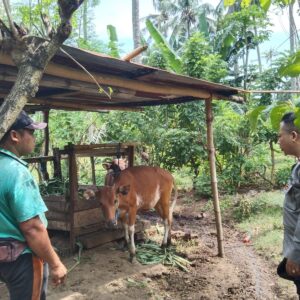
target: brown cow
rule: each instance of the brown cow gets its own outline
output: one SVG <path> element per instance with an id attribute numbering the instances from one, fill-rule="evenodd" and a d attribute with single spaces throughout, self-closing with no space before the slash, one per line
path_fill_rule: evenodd
<path id="1" fill-rule="evenodd" d="M 107 170 L 107 174 L 105 176 L 105 180 L 104 184 L 107 185 L 112 186 L 115 178 L 116 177 L 118 176 L 120 172 L 126 168 L 127 168 L 128 164 L 127 160 L 121 158 L 119 159 L 114 159 L 110 162 L 103 163 L 102 166 Z"/>
<path id="2" fill-rule="evenodd" d="M 96 199 L 100 202 L 105 218 L 111 226 L 117 226 L 117 216 L 119 211 L 120 220 L 123 224 L 125 231 L 125 238 L 129 249 L 131 262 L 133 260 L 136 250 L 134 240 L 135 224 L 137 211 L 142 210 L 148 210 L 154 208 L 162 218 L 164 223 L 164 234 L 162 247 L 170 246 L 171 238 L 172 214 L 177 198 L 177 191 L 173 176 L 167 171 L 158 167 L 142 166 L 137 166 L 128 168 L 122 171 L 116 179 L 113 186 L 106 186 L 100 189 L 95 193 Z M 171 203 L 171 195 L 173 187 L 175 191 L 174 199 Z"/>

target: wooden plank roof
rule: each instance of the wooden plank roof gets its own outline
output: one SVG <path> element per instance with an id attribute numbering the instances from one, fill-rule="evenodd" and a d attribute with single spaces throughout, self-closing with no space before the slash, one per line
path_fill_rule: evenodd
<path id="1" fill-rule="evenodd" d="M 146 106 L 183 103 L 191 101 L 208 99 L 212 98 L 237 102 L 242 102 L 241 90 L 227 86 L 176 74 L 155 68 L 125 61 L 100 54 L 67 46 L 62 46 L 65 51 L 74 58 L 72 59 L 62 51 L 56 54 L 47 67 L 41 81 L 39 90 L 35 98 L 28 103 L 27 109 L 32 111 L 54 109 L 95 111 L 110 110 L 139 110 Z M 17 70 L 8 54 L 1 52 L 0 57 L 0 104 L 9 92 L 16 78 Z M 112 89 L 111 100 L 104 92 L 100 93 L 94 79 L 103 87 L 105 91 Z M 93 75 L 94 80 L 73 60 L 74 59 Z"/>

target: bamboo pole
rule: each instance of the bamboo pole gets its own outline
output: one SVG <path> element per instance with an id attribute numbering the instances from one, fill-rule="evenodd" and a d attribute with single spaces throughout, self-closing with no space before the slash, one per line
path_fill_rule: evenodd
<path id="1" fill-rule="evenodd" d="M 122 59 L 122 60 L 126 61 L 130 62 L 129 61 L 137 56 L 148 48 L 148 46 L 146 45 L 142 46 L 141 46 L 135 49 L 131 52 L 125 55 Z"/>
<path id="2" fill-rule="evenodd" d="M 219 203 L 219 198 L 217 182 L 216 168 L 215 159 L 215 151 L 213 137 L 213 120 L 212 103 L 212 99 L 208 100 L 205 100 L 206 121 L 207 125 L 207 146 L 210 165 L 211 181 L 211 185 L 213 197 L 214 210 L 215 214 L 217 234 L 218 248 L 218 256 L 224 257 L 223 237 L 223 233 L 221 215 Z"/>
<path id="3" fill-rule="evenodd" d="M 283 94 L 287 93 L 292 94 L 299 94 L 300 92 L 300 90 L 247 90 L 244 92 L 249 93 L 266 93 Z"/>

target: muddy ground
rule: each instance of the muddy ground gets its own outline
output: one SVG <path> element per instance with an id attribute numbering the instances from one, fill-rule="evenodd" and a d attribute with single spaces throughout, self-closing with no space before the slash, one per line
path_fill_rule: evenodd
<path id="1" fill-rule="evenodd" d="M 192 262 L 187 273 L 178 269 L 161 265 L 144 266 L 138 263 L 132 264 L 128 261 L 128 253 L 118 249 L 117 243 L 112 243 L 93 249 L 84 251 L 81 258 L 81 263 L 69 273 L 65 285 L 55 288 L 49 287 L 49 300 L 70 300 L 93 299 L 97 300 L 116 299 L 151 299 L 155 300 L 166 299 L 198 299 L 260 299 L 264 300 L 271 299 L 298 299 L 293 285 L 277 278 L 275 264 L 264 260 L 262 256 L 256 254 L 251 243 L 243 243 L 244 234 L 237 231 L 225 220 L 223 226 L 224 234 L 225 258 L 218 257 L 216 232 L 213 213 L 203 212 L 204 201 L 194 203 L 186 203 L 181 199 L 175 210 L 174 225 L 174 242 L 178 245 L 178 249 Z M 152 239 L 156 240 L 160 239 L 156 224 L 161 222 L 153 212 L 140 216 L 151 221 L 153 225 L 148 231 L 148 236 Z M 0 283 L 0 299 L 8 299 L 7 292 L 4 285 Z M 75 262 L 73 256 L 62 259 L 69 269 Z"/>

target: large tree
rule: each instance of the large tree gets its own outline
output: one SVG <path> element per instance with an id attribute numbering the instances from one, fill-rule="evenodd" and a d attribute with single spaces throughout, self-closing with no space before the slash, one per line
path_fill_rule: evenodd
<path id="1" fill-rule="evenodd" d="M 43 19 L 48 37 L 46 39 L 42 39 L 35 36 L 30 36 L 26 29 L 16 25 L 13 19 L 11 12 L 10 4 L 9 0 L 2 0 L 4 5 L 7 18 L 7 23 L 0 19 L 0 49 L 10 54 L 11 58 L 18 69 L 17 78 L 10 92 L 5 98 L 3 103 L 0 108 L 0 117 L 1 121 L 0 128 L 0 138 L 4 135 L 7 130 L 12 124 L 27 102 L 36 95 L 43 73 L 48 63 L 71 33 L 72 29 L 71 20 L 72 15 L 80 6 L 84 0 L 58 0 L 57 3 L 60 19 L 59 24 L 56 29 L 52 28 L 48 16 L 43 15 Z"/>

